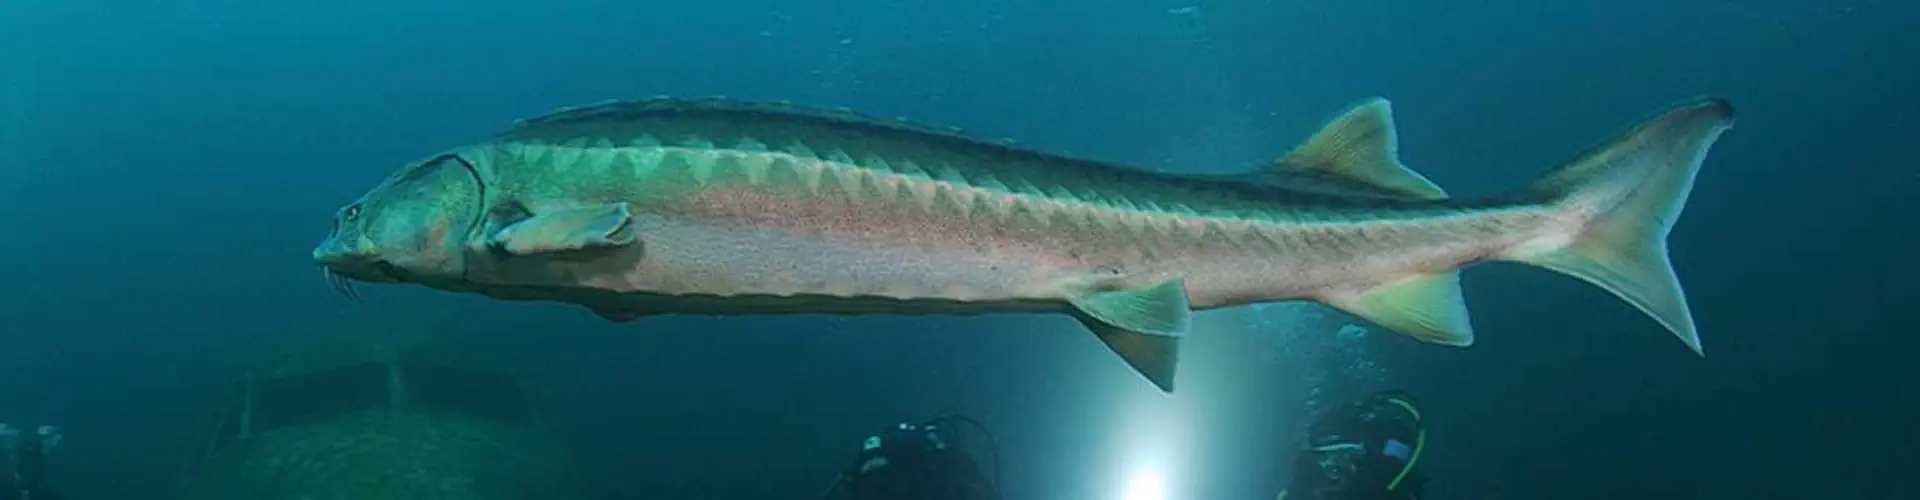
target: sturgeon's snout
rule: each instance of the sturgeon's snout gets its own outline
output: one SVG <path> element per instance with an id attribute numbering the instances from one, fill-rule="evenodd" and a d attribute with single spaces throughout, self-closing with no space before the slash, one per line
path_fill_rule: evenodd
<path id="1" fill-rule="evenodd" d="M 373 280 L 381 274 L 378 269 L 382 259 L 377 249 L 365 242 L 356 245 L 341 238 L 330 238 L 317 246 L 312 252 L 314 262 L 339 275 L 362 280 Z"/>
<path id="2" fill-rule="evenodd" d="M 315 263 L 330 268 L 352 267 L 354 263 L 362 263 L 367 260 L 364 253 L 354 251 L 337 240 L 331 239 L 315 247 L 312 251 L 312 257 Z"/>

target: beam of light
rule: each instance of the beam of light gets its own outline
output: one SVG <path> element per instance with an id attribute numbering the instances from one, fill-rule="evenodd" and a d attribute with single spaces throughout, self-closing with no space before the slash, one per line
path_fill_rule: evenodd
<path id="1" fill-rule="evenodd" d="M 1321 357 L 1319 346 L 1336 343 L 1332 329 L 1338 318 L 1330 318 L 1308 305 L 1280 305 L 1213 312 L 1196 316 L 1194 330 L 1208 333 L 1185 339 L 1178 390 L 1168 395 L 1142 384 L 1112 384 L 1114 407 L 1111 474 L 1100 497 L 1119 500 L 1177 500 L 1206 499 L 1222 489 L 1245 488 L 1242 475 L 1274 473 L 1288 456 L 1283 449 L 1291 432 L 1305 415 L 1306 378 L 1293 373 L 1319 368 L 1307 361 Z M 1274 367 L 1305 367 L 1301 369 L 1278 369 Z"/>
<path id="2" fill-rule="evenodd" d="M 1109 484 L 1116 489 L 1109 498 L 1120 500 L 1168 500 L 1172 495 L 1173 483 L 1183 476 L 1195 433 L 1191 402 L 1174 395 L 1169 396 L 1150 389 L 1136 392 L 1123 404 L 1119 428 L 1113 456 L 1120 461 L 1114 464 L 1115 475 Z"/>
<path id="3" fill-rule="evenodd" d="M 1197 410 L 1202 406 L 1189 391 L 1165 394 L 1149 386 L 1133 385 L 1119 400 L 1115 447 L 1111 455 L 1119 461 L 1113 464 L 1115 475 L 1109 484 L 1115 490 L 1107 497 L 1122 500 L 1166 500 L 1188 496 L 1178 493 L 1185 485 L 1196 448 L 1195 444 L 1200 434 Z"/>
<path id="4" fill-rule="evenodd" d="M 1135 472 L 1128 480 L 1122 494 L 1122 500 L 1167 500 L 1167 487 L 1164 476 L 1160 471 L 1152 469 L 1144 469 Z"/>

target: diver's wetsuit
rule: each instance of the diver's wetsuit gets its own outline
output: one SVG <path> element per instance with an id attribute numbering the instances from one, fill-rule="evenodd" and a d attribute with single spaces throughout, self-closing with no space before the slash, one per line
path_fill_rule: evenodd
<path id="1" fill-rule="evenodd" d="M 879 436 L 869 438 L 848 474 L 846 486 L 855 500 L 995 500 L 994 489 L 985 481 L 972 457 L 941 433 L 930 426 L 900 425 Z"/>
<path id="2" fill-rule="evenodd" d="M 1425 440 L 1425 429 L 1419 405 L 1409 396 L 1396 392 L 1381 392 L 1326 414 L 1311 427 L 1307 448 L 1298 455 L 1293 465 L 1293 483 L 1282 497 L 1288 500 L 1418 500 L 1425 479 L 1416 469 Z"/>
<path id="3" fill-rule="evenodd" d="M 7 489 L 0 498 L 11 500 L 56 500 L 62 497 L 41 485 L 47 467 L 46 460 L 45 445 L 37 435 L 23 435 L 15 448 L 11 461 L 13 468 Z"/>

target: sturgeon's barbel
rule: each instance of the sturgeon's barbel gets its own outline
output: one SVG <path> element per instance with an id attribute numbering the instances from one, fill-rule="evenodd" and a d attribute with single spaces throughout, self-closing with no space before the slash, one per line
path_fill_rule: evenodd
<path id="1" fill-rule="evenodd" d="M 359 281 L 406 282 L 506 299 L 578 303 L 616 322 L 660 314 L 1064 312 L 1076 318 L 1160 389 L 1172 391 L 1179 340 L 1190 332 L 1190 311 L 1272 301 L 1313 300 L 1431 343 L 1465 346 L 1474 338 L 1457 279 L 1460 266 L 1503 259 L 1547 268 L 1598 285 L 1652 317 L 1697 352 L 1704 352 L 1664 243 L 1709 148 L 1733 122 L 1730 104 L 1713 98 L 1677 107 L 1578 157 L 1522 192 L 1487 199 L 1457 200 L 1399 162 L 1389 103 L 1377 97 L 1355 105 L 1268 168 L 1240 175 L 1177 175 L 1059 155 L 846 113 L 722 100 L 652 100 L 594 105 L 527 119 L 497 136 L 410 164 L 337 213 L 335 229 L 312 256 L 337 276 Z"/>

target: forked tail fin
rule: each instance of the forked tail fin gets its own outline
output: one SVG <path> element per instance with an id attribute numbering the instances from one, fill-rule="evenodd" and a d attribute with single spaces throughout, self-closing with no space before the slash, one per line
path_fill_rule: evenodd
<path id="1" fill-rule="evenodd" d="M 1686 300 L 1667 253 L 1667 236 L 1683 210 L 1699 168 L 1716 139 L 1733 124 L 1733 108 L 1724 100 L 1710 99 L 1683 106 L 1641 124 L 1629 132 L 1567 164 L 1533 186 L 1533 193 L 1556 203 L 1583 223 L 1508 251 L 1503 258 L 1550 269 L 1598 285 L 1654 318 L 1696 352 L 1705 355 Z"/>

